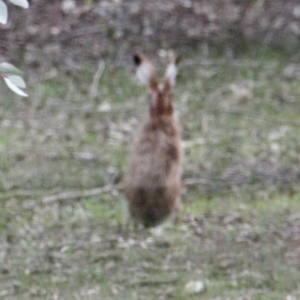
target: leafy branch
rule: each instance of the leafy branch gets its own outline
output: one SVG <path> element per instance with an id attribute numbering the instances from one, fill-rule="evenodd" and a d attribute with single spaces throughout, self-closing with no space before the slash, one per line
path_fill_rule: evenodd
<path id="1" fill-rule="evenodd" d="M 6 84 L 12 91 L 21 96 L 26 97 L 28 96 L 22 89 L 26 88 L 26 84 L 22 77 L 20 76 L 22 73 L 20 70 L 11 64 L 6 62 L 2 62 L 4 63 L 0 63 L 0 76 L 3 77 L 4 81 Z M 5 24 L 7 23 L 8 13 L 7 6 L 5 2 L 1 0 L 0 1 L 0 23 Z M 9 0 L 9 2 L 26 9 L 30 6 L 27 0 Z"/>

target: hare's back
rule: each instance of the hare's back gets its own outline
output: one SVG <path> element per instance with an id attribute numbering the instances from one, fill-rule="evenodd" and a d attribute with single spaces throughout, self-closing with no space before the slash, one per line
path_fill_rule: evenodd
<path id="1" fill-rule="evenodd" d="M 158 130 L 149 134 L 141 133 L 137 141 L 132 154 L 132 160 L 131 164 L 136 170 L 140 172 L 139 176 L 145 176 L 149 178 L 153 177 L 157 180 L 162 177 L 164 178 L 168 176 L 172 169 L 179 165 L 181 157 L 180 148 L 178 138 L 170 137 Z"/>

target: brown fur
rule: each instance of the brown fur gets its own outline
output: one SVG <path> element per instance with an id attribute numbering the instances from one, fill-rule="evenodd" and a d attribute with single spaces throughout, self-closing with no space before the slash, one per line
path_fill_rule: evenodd
<path id="1" fill-rule="evenodd" d="M 140 223 L 147 227 L 155 226 L 161 223 L 171 215 L 178 215 L 180 208 L 179 197 L 181 186 L 181 140 L 179 123 L 175 114 L 173 104 L 171 92 L 171 85 L 167 77 L 166 79 L 163 88 L 159 88 L 154 74 L 149 80 L 148 84 L 152 93 L 153 98 L 151 103 L 149 116 L 145 123 L 143 124 L 135 142 L 128 169 L 125 179 L 125 192 L 128 203 L 129 213 L 135 223 Z"/>

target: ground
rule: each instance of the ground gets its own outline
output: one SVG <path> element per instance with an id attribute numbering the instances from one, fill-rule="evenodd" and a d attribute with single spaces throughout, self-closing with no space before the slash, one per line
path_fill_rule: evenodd
<path id="1" fill-rule="evenodd" d="M 148 111 L 149 96 L 145 87 L 139 85 L 131 69 L 102 63 L 91 68 L 81 69 L 80 76 L 57 71 L 30 83 L 28 99 L 20 99 L 1 85 L 0 134 L 0 299 L 207 299 L 212 300 L 255 299 L 298 299 L 300 295 L 300 207 L 299 180 L 300 118 L 298 65 L 285 54 L 263 49 L 230 59 L 212 55 L 204 59 L 195 54 L 182 59 L 177 86 L 174 92 L 176 107 L 181 120 L 185 154 L 183 169 L 182 219 L 179 224 L 166 223 L 164 227 L 156 230 L 125 230 L 123 225 L 127 217 L 122 181 L 129 153 L 136 130 Z"/>

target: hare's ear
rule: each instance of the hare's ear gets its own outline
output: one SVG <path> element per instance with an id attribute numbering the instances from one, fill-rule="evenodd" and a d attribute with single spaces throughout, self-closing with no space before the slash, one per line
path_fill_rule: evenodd
<path id="1" fill-rule="evenodd" d="M 175 85 L 176 81 L 177 72 L 177 66 L 179 62 L 180 58 L 177 56 L 175 57 L 174 57 L 172 61 L 168 66 L 165 73 L 164 80 L 164 88 L 167 89 Z"/>
<path id="2" fill-rule="evenodd" d="M 136 72 L 137 76 L 142 83 L 149 86 L 152 91 L 157 91 L 158 89 L 158 83 L 156 77 L 154 66 L 152 64 L 144 55 L 140 54 L 135 54 L 133 57 L 134 62 L 137 67 Z"/>

